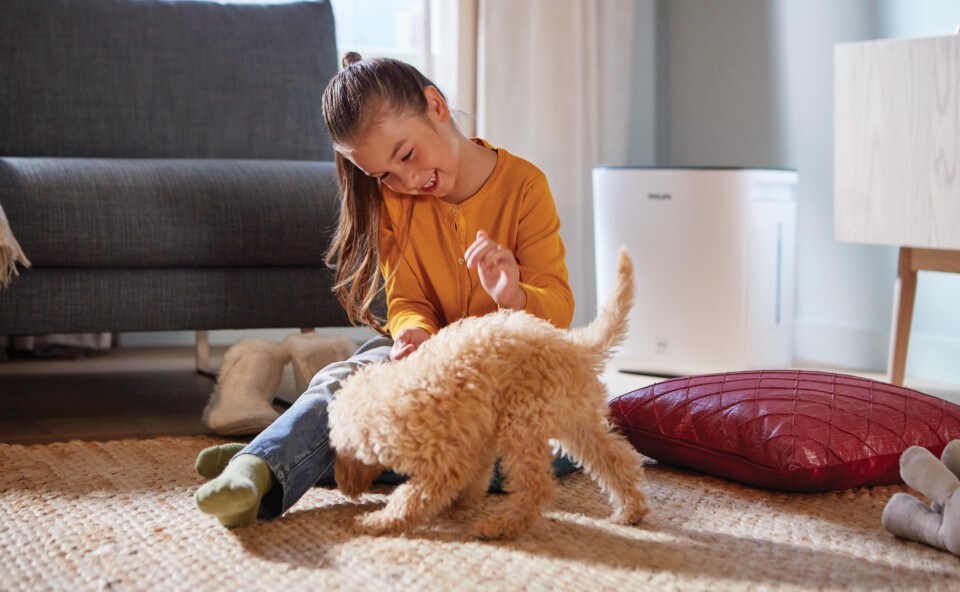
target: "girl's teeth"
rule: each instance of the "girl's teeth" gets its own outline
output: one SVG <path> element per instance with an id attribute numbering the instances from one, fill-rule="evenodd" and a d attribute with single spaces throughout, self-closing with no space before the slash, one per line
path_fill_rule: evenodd
<path id="1" fill-rule="evenodd" d="M 435 183 L 436 179 L 436 173 L 433 173 L 428 182 L 421 188 L 426 189 L 430 187 Z"/>

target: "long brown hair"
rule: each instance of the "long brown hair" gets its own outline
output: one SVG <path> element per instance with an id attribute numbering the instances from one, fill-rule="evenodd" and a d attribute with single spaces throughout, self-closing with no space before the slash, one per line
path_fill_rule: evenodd
<path id="1" fill-rule="evenodd" d="M 367 325 L 384 334 L 382 322 L 370 309 L 381 288 L 378 238 L 381 208 L 383 201 L 379 180 L 368 176 L 340 153 L 342 148 L 349 147 L 356 137 L 389 114 L 395 116 L 426 114 L 427 106 L 424 90 L 435 85 L 415 68 L 403 62 L 388 58 L 362 59 L 358 53 L 350 52 L 343 58 L 342 69 L 328 84 L 324 92 L 322 103 L 324 119 L 335 149 L 335 162 L 339 184 L 340 212 L 337 227 L 325 260 L 327 265 L 335 269 L 334 290 L 351 323 Z"/>

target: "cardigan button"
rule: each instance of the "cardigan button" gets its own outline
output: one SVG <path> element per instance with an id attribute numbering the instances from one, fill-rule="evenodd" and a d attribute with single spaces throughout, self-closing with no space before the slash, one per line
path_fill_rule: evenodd
<path id="1" fill-rule="evenodd" d="M 464 258 L 460 257 L 459 259 L 458 257 L 458 263 L 461 265 L 463 265 L 465 262 Z"/>

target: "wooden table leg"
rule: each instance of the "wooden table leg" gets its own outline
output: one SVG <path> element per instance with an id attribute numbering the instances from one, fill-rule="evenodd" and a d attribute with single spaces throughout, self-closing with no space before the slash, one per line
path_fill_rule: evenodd
<path id="1" fill-rule="evenodd" d="M 893 320 L 891 334 L 891 339 L 887 378 L 890 383 L 899 386 L 903 386 L 907 355 L 917 283 L 917 272 L 913 264 L 913 248 L 900 247 L 899 256 L 898 270 L 894 293 Z"/>

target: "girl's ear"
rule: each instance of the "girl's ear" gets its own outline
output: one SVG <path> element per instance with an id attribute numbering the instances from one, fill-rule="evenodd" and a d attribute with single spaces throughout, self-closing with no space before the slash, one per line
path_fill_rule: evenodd
<path id="1" fill-rule="evenodd" d="M 429 86 L 424 89 L 424 95 L 427 102 L 427 114 L 437 119 L 439 123 L 447 123 L 451 118 L 451 113 L 446 101 L 440 92 L 433 86 Z"/>

